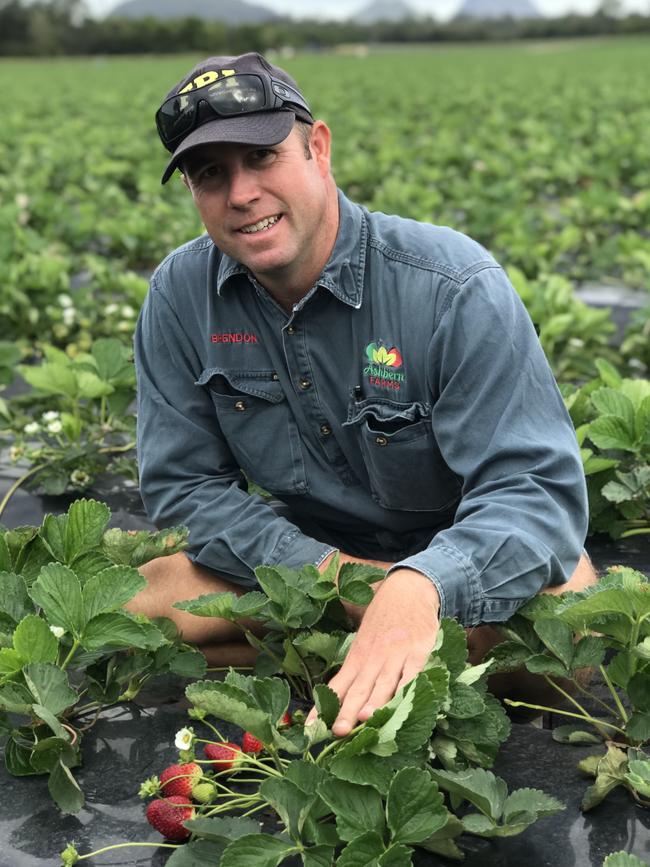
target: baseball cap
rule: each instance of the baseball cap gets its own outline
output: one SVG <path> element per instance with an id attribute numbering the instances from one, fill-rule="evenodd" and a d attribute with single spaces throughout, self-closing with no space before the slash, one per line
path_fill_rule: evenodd
<path id="1" fill-rule="evenodd" d="M 251 52 L 238 56 L 214 56 L 201 61 L 167 94 L 156 115 L 156 123 L 161 140 L 172 155 L 160 182 L 166 183 L 180 163 L 182 155 L 199 146 L 214 143 L 236 143 L 272 146 L 284 140 L 290 133 L 296 118 L 311 124 L 315 121 L 310 110 L 295 81 L 282 69 L 270 63 L 260 53 Z"/>

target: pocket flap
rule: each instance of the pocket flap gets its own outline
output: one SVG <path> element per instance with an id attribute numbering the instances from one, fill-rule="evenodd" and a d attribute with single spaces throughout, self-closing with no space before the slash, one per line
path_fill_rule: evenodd
<path id="1" fill-rule="evenodd" d="M 215 393 L 226 396 L 231 396 L 243 393 L 249 395 L 261 398 L 272 403 L 280 403 L 285 396 L 276 372 L 272 370 L 228 370 L 220 368 L 210 368 L 203 371 L 195 384 L 201 386 L 206 386 Z"/>

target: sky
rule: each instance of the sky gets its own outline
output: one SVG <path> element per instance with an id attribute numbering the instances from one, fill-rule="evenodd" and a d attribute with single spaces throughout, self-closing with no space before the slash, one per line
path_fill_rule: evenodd
<path id="1" fill-rule="evenodd" d="M 296 16 L 322 18 L 324 5 L 322 0 L 249 0 L 257 5 L 267 6 L 277 12 Z M 534 0 L 536 7 L 544 14 L 551 16 L 574 12 L 589 14 L 598 6 L 598 0 Z M 428 13 L 440 19 L 448 18 L 457 11 L 461 4 L 461 0 L 406 0 L 417 12 Z M 330 0 L 327 4 L 329 18 L 343 18 L 368 5 L 371 0 Z M 91 13 L 101 16 L 119 4 L 117 0 L 86 0 L 86 4 Z M 624 0 L 625 11 L 641 11 L 647 13 L 650 9 L 650 0 Z"/>

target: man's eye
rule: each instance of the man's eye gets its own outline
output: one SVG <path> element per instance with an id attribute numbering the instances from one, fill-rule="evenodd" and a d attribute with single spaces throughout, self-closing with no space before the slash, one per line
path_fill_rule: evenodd
<path id="1" fill-rule="evenodd" d="M 254 161 L 261 163 L 270 162 L 275 153 L 272 149 L 266 148 L 261 148 L 254 151 L 252 155 Z"/>

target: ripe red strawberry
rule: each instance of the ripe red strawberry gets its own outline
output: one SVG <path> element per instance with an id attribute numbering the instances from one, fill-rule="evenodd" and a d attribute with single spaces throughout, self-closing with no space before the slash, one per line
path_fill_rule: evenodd
<path id="1" fill-rule="evenodd" d="M 202 775 L 202 771 L 199 765 L 193 762 L 184 764 L 173 764 L 163 770 L 159 777 L 162 791 L 165 796 L 183 796 L 187 801 L 191 796 L 193 787 L 198 783 Z"/>
<path id="2" fill-rule="evenodd" d="M 242 748 L 243 752 L 251 754 L 257 754 L 263 751 L 264 747 L 262 742 L 248 731 L 246 731 L 243 736 L 242 741 Z"/>
<path id="3" fill-rule="evenodd" d="M 278 727 L 281 728 L 288 727 L 292 725 L 292 720 L 291 716 L 289 712 L 285 712 L 282 717 L 278 723 Z"/>
<path id="4" fill-rule="evenodd" d="M 193 807 L 184 796 L 176 795 L 168 798 L 152 800 L 146 808 L 146 818 L 153 827 L 167 839 L 177 842 L 181 842 L 189 838 L 191 832 L 183 826 L 183 822 L 194 818 L 195 812 Z"/>
<path id="5" fill-rule="evenodd" d="M 209 743 L 204 747 L 204 751 L 206 758 L 212 761 L 214 770 L 220 771 L 225 770 L 229 770 L 241 763 L 242 748 L 238 744 L 231 742 L 225 742 L 221 743 Z"/>

